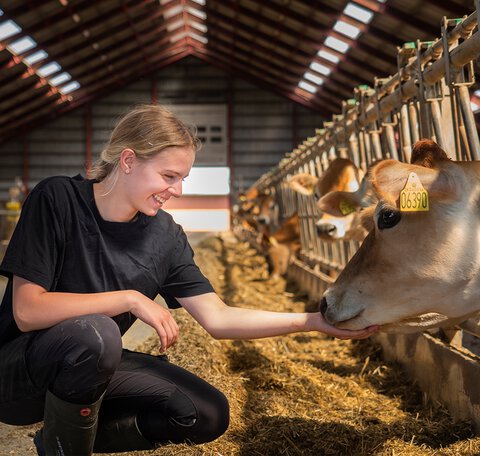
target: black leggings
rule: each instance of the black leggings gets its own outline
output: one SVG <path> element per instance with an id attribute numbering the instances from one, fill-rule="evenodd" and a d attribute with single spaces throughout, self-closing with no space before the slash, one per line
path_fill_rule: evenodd
<path id="1" fill-rule="evenodd" d="M 136 415 L 139 428 L 145 438 L 158 444 L 175 443 L 204 443 L 215 439 L 225 432 L 229 423 L 229 405 L 224 395 L 208 383 L 191 373 L 170 363 L 165 356 L 154 356 L 122 349 L 120 332 L 116 323 L 110 318 L 99 314 L 69 319 L 49 329 L 24 334 L 0 348 L 0 421 L 8 424 L 27 425 L 43 420 L 45 394 L 48 389 L 65 401 L 85 404 L 94 402 L 105 392 L 98 420 L 111 420 L 120 415 L 131 413 Z"/>

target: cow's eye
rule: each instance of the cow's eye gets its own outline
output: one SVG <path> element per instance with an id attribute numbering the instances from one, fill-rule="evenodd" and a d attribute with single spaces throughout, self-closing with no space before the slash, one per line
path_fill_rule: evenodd
<path id="1" fill-rule="evenodd" d="M 386 209 L 380 211 L 378 218 L 378 227 L 380 230 L 387 229 L 391 228 L 398 224 L 401 218 L 401 214 L 399 211 L 395 211 Z"/>

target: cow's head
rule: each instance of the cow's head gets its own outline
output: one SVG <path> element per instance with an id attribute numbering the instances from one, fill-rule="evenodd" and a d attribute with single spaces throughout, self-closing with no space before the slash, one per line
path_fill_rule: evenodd
<path id="1" fill-rule="evenodd" d="M 272 193 L 269 188 L 261 190 L 255 187 L 253 187 L 241 195 L 240 194 L 238 207 L 236 209 L 237 217 L 247 221 L 253 228 L 262 232 L 267 227 L 278 222 L 278 206 Z"/>
<path id="2" fill-rule="evenodd" d="M 267 189 L 259 195 L 256 201 L 255 213 L 257 218 L 258 223 L 264 227 L 267 227 L 273 229 L 278 223 L 279 212 L 279 208 L 274 196 L 271 191 Z"/>
<path id="3" fill-rule="evenodd" d="M 412 157 L 413 165 L 391 160 L 382 161 L 370 170 L 369 179 L 378 200 L 377 204 L 365 212 L 372 229 L 362 245 L 335 282 L 326 292 L 321 302 L 321 310 L 327 321 L 339 327 L 351 329 L 363 328 L 372 325 L 384 325 L 384 329 L 437 326 L 446 318 L 463 319 L 479 309 L 480 236 L 479 225 L 480 186 L 478 182 L 480 171 L 478 162 L 451 162 L 443 151 L 434 142 L 425 140 L 416 144 Z M 429 195 L 429 211 L 402 211 L 400 205 L 401 193 L 413 171 Z M 411 200 L 410 206 L 422 202 L 415 200 Z"/>
<path id="4" fill-rule="evenodd" d="M 324 240 L 353 239 L 364 238 L 365 233 L 358 223 L 358 219 L 355 214 L 355 211 L 346 206 L 341 206 L 341 210 L 337 212 L 328 210 L 328 208 L 320 203 L 322 197 L 331 192 L 346 192 L 350 193 L 359 190 L 361 181 L 363 176 L 362 172 L 348 159 L 339 158 L 331 162 L 331 163 L 323 175 L 319 178 L 308 173 L 304 173 L 293 176 L 289 181 L 289 186 L 294 190 L 302 194 L 315 196 L 317 200 L 317 205 L 320 215 L 316 223 L 316 228 L 318 236 Z"/>

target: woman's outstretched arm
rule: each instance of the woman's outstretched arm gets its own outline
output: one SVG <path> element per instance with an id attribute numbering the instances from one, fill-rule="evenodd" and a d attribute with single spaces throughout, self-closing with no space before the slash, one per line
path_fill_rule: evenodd
<path id="1" fill-rule="evenodd" d="M 215 339 L 252 339 L 276 336 L 297 332 L 318 331 L 342 339 L 365 339 L 378 330 L 378 326 L 373 326 L 360 330 L 345 330 L 337 328 L 327 323 L 319 312 L 309 313 L 290 313 L 276 312 L 227 306 L 216 293 L 208 293 L 198 296 L 182 298 L 176 298 L 181 304 Z"/>

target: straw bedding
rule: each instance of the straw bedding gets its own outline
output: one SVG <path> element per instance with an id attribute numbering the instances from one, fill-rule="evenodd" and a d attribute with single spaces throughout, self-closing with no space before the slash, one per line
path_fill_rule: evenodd
<path id="1" fill-rule="evenodd" d="M 379 348 L 371 341 L 341 341 L 316 333 L 305 333 L 266 339 L 246 341 L 214 341 L 184 310 L 173 311 L 181 329 L 181 339 L 169 353 L 171 361 L 191 370 L 223 391 L 229 399 L 231 407 L 231 424 L 226 434 L 214 442 L 197 446 L 171 445 L 149 452 L 131 453 L 136 455 L 237 456 L 304 456 L 437 455 L 480 455 L 480 437 L 474 437 L 469 423 L 455 422 L 441 405 L 427 402 L 414 384 L 408 382 L 398 366 L 382 361 Z M 294 288 L 282 281 L 269 281 L 266 260 L 247 244 L 226 236 L 206 238 L 196 249 L 196 261 L 219 293 L 229 305 L 281 311 L 313 311 L 313 307 L 295 293 Z M 154 337 L 139 348 L 146 352 L 157 353 L 158 341 Z"/>

